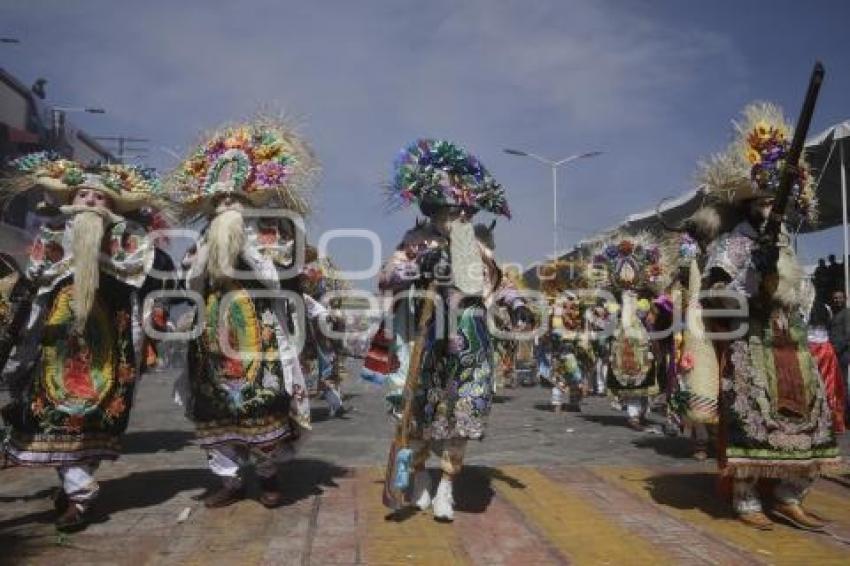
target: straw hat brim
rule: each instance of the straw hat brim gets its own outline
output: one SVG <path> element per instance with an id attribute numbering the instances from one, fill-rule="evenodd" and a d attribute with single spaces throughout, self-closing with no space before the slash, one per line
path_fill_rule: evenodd
<path id="1" fill-rule="evenodd" d="M 118 191 L 102 186 L 88 186 L 84 184 L 70 186 L 55 178 L 45 176 L 36 178 L 36 186 L 47 191 L 61 204 L 70 204 L 76 191 L 82 188 L 88 188 L 104 192 L 110 198 L 115 212 L 122 214 L 135 211 L 147 206 L 153 205 L 156 201 L 155 196 L 149 193 L 131 193 L 124 191 Z"/>

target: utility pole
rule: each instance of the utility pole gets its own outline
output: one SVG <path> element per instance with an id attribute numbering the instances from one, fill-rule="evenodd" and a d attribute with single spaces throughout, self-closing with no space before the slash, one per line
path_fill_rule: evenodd
<path id="1" fill-rule="evenodd" d="M 577 160 L 595 157 L 601 155 L 602 151 L 592 151 L 574 155 L 558 160 L 553 160 L 525 151 L 507 148 L 503 150 L 506 154 L 522 157 L 528 157 L 546 165 L 551 168 L 552 188 L 553 202 L 552 200 L 553 222 L 552 234 L 553 238 L 553 265 L 557 270 L 557 264 L 559 256 L 558 233 L 558 181 L 557 172 L 558 168 Z"/>

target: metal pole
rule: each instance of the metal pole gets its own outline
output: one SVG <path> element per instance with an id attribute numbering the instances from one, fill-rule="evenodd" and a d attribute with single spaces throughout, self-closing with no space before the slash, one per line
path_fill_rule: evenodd
<path id="1" fill-rule="evenodd" d="M 557 165 L 552 164 L 553 197 L 553 265 L 557 266 L 558 254 L 558 227 L 557 204 Z"/>
<path id="2" fill-rule="evenodd" d="M 840 139 L 837 143 L 839 143 L 840 165 L 842 203 L 843 225 L 844 247 L 844 256 L 843 260 L 844 274 L 844 284 L 845 300 L 850 294 L 850 265 L 848 265 L 848 255 L 850 255 L 850 238 L 848 234 L 847 190 L 846 167 L 844 153 L 844 139 Z"/>

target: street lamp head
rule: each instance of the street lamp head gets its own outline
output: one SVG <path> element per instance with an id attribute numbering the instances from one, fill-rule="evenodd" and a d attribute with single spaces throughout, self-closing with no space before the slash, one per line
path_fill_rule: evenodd
<path id="1" fill-rule="evenodd" d="M 97 107 L 74 107 L 53 105 L 50 110 L 55 113 L 76 113 L 83 112 L 93 114 L 104 114 L 106 113 L 105 109 Z"/>
<path id="2" fill-rule="evenodd" d="M 584 153 L 579 155 L 580 158 L 586 158 L 595 157 L 600 155 L 604 152 L 600 151 L 592 151 L 590 152 Z"/>
<path id="3" fill-rule="evenodd" d="M 530 155 L 526 152 L 519 150 L 507 148 L 506 147 L 503 151 L 507 154 L 518 156 L 522 156 L 526 157 Z"/>

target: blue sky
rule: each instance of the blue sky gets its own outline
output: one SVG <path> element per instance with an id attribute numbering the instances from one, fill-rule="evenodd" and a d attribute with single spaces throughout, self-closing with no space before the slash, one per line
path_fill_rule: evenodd
<path id="1" fill-rule="evenodd" d="M 362 1 L 120 2 L 116 1 L 8 2 L 0 4 L 0 35 L 19 38 L 20 45 L 0 45 L 0 64 L 28 83 L 41 75 L 48 79 L 48 100 L 60 104 L 102 106 L 108 113 L 101 116 L 78 115 L 75 120 L 93 134 L 151 138 L 150 163 L 164 170 L 177 164 L 169 152 L 184 153 L 203 131 L 223 122 L 249 117 L 261 109 L 283 110 L 296 118 L 321 159 L 324 170 L 311 227 L 316 235 L 327 228 L 371 228 L 383 239 L 385 256 L 414 218 L 414 211 L 386 214 L 379 185 L 390 178 L 392 158 L 403 145 L 419 136 L 447 137 L 469 147 L 507 188 L 515 219 L 500 222 L 496 241 L 500 259 L 528 263 L 549 252 L 551 245 L 551 199 L 549 171 L 537 163 L 503 154 L 504 147 L 515 147 L 556 158 L 588 150 L 603 150 L 604 156 L 575 163 L 561 173 L 559 207 L 563 247 L 690 187 L 697 159 L 724 147 L 730 136 L 729 122 L 748 101 L 768 98 L 796 117 L 813 60 L 821 58 L 828 75 L 812 125 L 813 132 L 850 117 L 850 53 L 844 27 L 850 19 L 850 4 L 838 1 L 706 2 L 662 1 Z M 841 248 L 838 232 L 803 238 L 801 251 L 805 261 Z M 341 242 L 332 250 L 342 265 L 356 270 L 369 262 L 364 242 Z"/>

